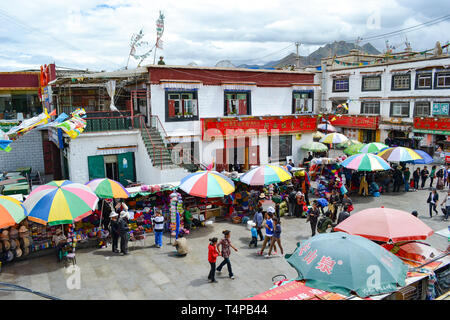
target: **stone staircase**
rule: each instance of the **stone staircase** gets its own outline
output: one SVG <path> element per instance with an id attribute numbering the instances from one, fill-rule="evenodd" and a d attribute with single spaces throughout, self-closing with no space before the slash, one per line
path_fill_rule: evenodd
<path id="1" fill-rule="evenodd" d="M 153 127 L 148 127 L 146 131 L 145 127 L 140 129 L 142 139 L 146 147 L 148 155 L 149 155 L 154 167 L 161 168 L 172 167 L 176 166 L 172 161 L 170 149 L 168 149 L 161 135 L 157 129 Z"/>

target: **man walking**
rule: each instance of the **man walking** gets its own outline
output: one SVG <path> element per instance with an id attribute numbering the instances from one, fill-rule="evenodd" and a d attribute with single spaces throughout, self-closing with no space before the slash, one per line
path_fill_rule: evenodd
<path id="1" fill-rule="evenodd" d="M 320 214 L 320 212 L 318 206 L 319 205 L 317 201 L 318 200 L 314 200 L 306 222 L 310 222 L 311 229 L 312 233 L 312 236 L 314 236 L 316 232 L 316 229 L 318 218 Z"/>
<path id="2" fill-rule="evenodd" d="M 288 203 L 289 209 L 289 216 L 294 216 L 295 212 L 296 204 L 296 193 L 297 193 L 294 189 L 293 185 L 291 184 L 287 187 L 289 187 Z"/>
<path id="3" fill-rule="evenodd" d="M 444 220 L 447 221 L 450 214 L 450 190 L 449 190 L 447 195 L 448 196 L 444 197 L 444 202 L 443 200 L 442 205 L 446 204 L 445 205 L 446 212 Z"/>
<path id="4" fill-rule="evenodd" d="M 399 192 L 400 190 L 400 186 L 403 181 L 403 177 L 402 172 L 401 172 L 399 167 L 397 167 L 394 171 L 393 177 L 394 181 L 393 193 L 394 192 Z"/>
<path id="5" fill-rule="evenodd" d="M 408 167 L 406 167 L 404 173 L 403 172 L 404 178 L 405 193 L 406 192 L 410 191 L 409 190 L 409 184 L 410 180 L 411 172 L 410 172 Z"/>
<path id="6" fill-rule="evenodd" d="M 264 218 L 262 213 L 261 210 L 263 208 L 258 208 L 254 216 L 253 221 L 255 223 L 257 231 L 257 233 L 260 239 L 260 241 L 263 241 L 263 236 L 261 231 Z"/>
<path id="7" fill-rule="evenodd" d="M 118 219 L 118 215 L 117 213 L 113 211 L 110 215 L 110 231 L 112 239 L 112 252 L 117 253 L 119 253 L 118 246 L 119 236 L 120 238 Z"/>

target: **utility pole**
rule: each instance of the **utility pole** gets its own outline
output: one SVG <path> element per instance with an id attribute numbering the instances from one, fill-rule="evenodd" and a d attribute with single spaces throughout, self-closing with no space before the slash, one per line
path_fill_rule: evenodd
<path id="1" fill-rule="evenodd" d="M 300 42 L 295 42 L 296 48 L 296 68 L 299 69 L 300 67 L 299 49 Z"/>

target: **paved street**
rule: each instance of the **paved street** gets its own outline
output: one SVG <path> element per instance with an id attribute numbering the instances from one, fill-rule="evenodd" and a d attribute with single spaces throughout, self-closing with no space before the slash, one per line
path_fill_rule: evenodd
<path id="1" fill-rule="evenodd" d="M 113 254 L 110 249 L 86 249 L 77 251 L 77 263 L 81 271 L 81 288 L 69 290 L 65 284 L 71 274 L 66 274 L 62 265 L 56 263 L 53 255 L 4 266 L 0 278 L 0 282 L 8 282 L 24 286 L 63 299 L 226 299 L 241 299 L 264 291 L 272 286 L 272 276 L 283 274 L 290 278 L 296 277 L 296 272 L 280 257 L 265 258 L 256 255 L 257 249 L 249 248 L 250 233 L 243 224 L 233 224 L 229 222 L 217 222 L 210 226 L 194 230 L 188 237 L 190 252 L 186 257 L 180 258 L 174 255 L 174 248 L 168 245 L 169 237 L 164 237 L 164 247 L 160 249 L 153 247 L 154 241 L 153 237 L 148 238 L 145 247 L 136 246 L 127 257 Z M 428 189 L 415 192 L 382 195 L 380 198 L 352 196 L 356 212 L 366 208 L 382 206 L 404 210 L 410 212 L 415 209 L 419 211 L 419 218 L 436 231 L 446 228 L 448 224 L 440 211 L 438 216 L 429 217 L 427 203 Z M 209 271 L 207 256 L 208 239 L 214 236 L 221 238 L 223 229 L 230 229 L 232 243 L 238 248 L 238 252 L 232 251 L 231 260 L 236 279 L 232 280 L 228 278 L 226 268 L 217 276 L 218 284 L 209 284 L 206 279 Z M 282 242 L 286 253 L 293 252 L 297 242 L 310 237 L 310 228 L 305 219 L 295 218 L 282 218 Z M 43 299 L 32 294 L 21 292 L 6 293 L 1 291 L 0 299 Z M 426 241 L 439 249 L 447 249 L 447 238 L 434 234 Z M 446 192 L 439 192 L 441 202 Z M 218 263 L 223 260 L 219 256 Z"/>

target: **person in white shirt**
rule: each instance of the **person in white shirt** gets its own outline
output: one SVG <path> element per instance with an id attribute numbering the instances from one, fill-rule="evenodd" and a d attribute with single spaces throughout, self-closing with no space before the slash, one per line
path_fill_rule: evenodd
<path id="1" fill-rule="evenodd" d="M 155 242 L 156 247 L 161 248 L 162 246 L 162 236 L 164 228 L 164 218 L 159 210 L 157 210 L 154 218 L 152 218 L 154 226 Z"/>

